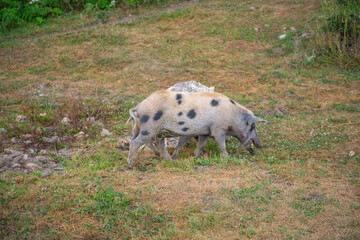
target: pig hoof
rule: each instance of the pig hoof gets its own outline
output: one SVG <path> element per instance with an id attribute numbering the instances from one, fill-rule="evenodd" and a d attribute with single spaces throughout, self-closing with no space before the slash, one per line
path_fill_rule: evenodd
<path id="1" fill-rule="evenodd" d="M 223 158 L 227 158 L 228 157 L 228 153 L 221 153 L 221 157 Z"/>

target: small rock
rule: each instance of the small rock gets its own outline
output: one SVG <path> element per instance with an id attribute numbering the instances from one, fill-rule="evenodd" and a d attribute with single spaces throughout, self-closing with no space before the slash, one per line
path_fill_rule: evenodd
<path id="1" fill-rule="evenodd" d="M 39 151 L 40 156 L 41 155 L 43 155 L 47 154 L 47 150 L 43 149 Z"/>
<path id="2" fill-rule="evenodd" d="M 295 33 L 296 29 L 295 27 L 291 27 L 290 31 L 291 30 L 293 33 L 294 31 Z"/>
<path id="3" fill-rule="evenodd" d="M 92 124 L 96 121 L 94 117 L 89 118 L 85 119 L 91 124 Z"/>
<path id="4" fill-rule="evenodd" d="M 286 31 L 287 27 L 282 27 L 282 30 L 285 31 Z"/>
<path id="5" fill-rule="evenodd" d="M 58 136 L 54 136 L 50 138 L 44 137 L 43 136 L 43 141 L 49 143 L 54 143 L 58 140 Z"/>
<path id="6" fill-rule="evenodd" d="M 27 160 L 29 158 L 28 154 L 24 154 L 23 157 L 24 160 Z"/>
<path id="7" fill-rule="evenodd" d="M 46 85 L 47 84 L 41 84 L 37 87 L 40 89 L 45 89 Z"/>
<path id="8" fill-rule="evenodd" d="M 11 154 L 5 157 L 6 158 L 10 159 L 14 158 L 23 154 L 21 151 L 16 151 Z"/>
<path id="9" fill-rule="evenodd" d="M 252 11 L 257 9 L 254 7 L 249 7 L 249 10 L 253 10 Z"/>
<path id="10" fill-rule="evenodd" d="M 7 132 L 8 131 L 4 128 L 0 128 L 0 134 L 6 134 Z"/>
<path id="11" fill-rule="evenodd" d="M 293 94 L 291 92 L 287 91 L 284 93 L 289 96 L 292 96 Z"/>
<path id="12" fill-rule="evenodd" d="M 35 152 L 35 150 L 33 149 L 28 149 L 29 153 L 34 154 Z"/>
<path id="13" fill-rule="evenodd" d="M 256 31 L 258 31 L 258 28 L 256 27 L 253 29 Z"/>
<path id="14" fill-rule="evenodd" d="M 354 151 L 350 151 L 349 154 L 350 158 L 351 157 L 355 155 L 355 152 Z"/>
<path id="15" fill-rule="evenodd" d="M 46 117 L 48 115 L 45 113 L 40 113 L 39 116 L 42 117 Z"/>
<path id="16" fill-rule="evenodd" d="M 24 166 L 27 168 L 33 169 L 38 168 L 38 165 L 34 163 L 30 163 L 32 162 L 28 163 Z"/>
<path id="17" fill-rule="evenodd" d="M 60 167 L 56 167 L 52 169 L 55 171 L 63 171 L 65 169 Z"/>
<path id="18" fill-rule="evenodd" d="M 17 163 L 14 164 L 10 167 L 15 168 L 21 167 L 21 165 Z"/>
<path id="19" fill-rule="evenodd" d="M 51 173 L 49 172 L 44 172 L 41 174 L 41 178 L 46 178 L 51 176 Z"/>
<path id="20" fill-rule="evenodd" d="M 71 158 L 71 153 L 69 149 L 63 148 L 64 149 L 60 149 L 57 153 L 58 156 L 62 158 Z"/>
<path id="21" fill-rule="evenodd" d="M 12 160 L 13 163 L 18 163 L 23 157 L 22 153 L 21 155 L 14 157 Z"/>
<path id="22" fill-rule="evenodd" d="M 268 24 L 264 24 L 264 28 L 265 26 L 266 28 L 270 26 Z"/>
<path id="23" fill-rule="evenodd" d="M 78 132 L 80 133 L 74 135 L 75 138 L 83 138 L 85 135 L 86 134 L 82 131 Z"/>
<path id="24" fill-rule="evenodd" d="M 16 143 L 17 142 L 17 138 L 15 137 L 10 140 L 12 143 Z"/>
<path id="25" fill-rule="evenodd" d="M 99 121 L 96 121 L 92 123 L 92 126 L 95 126 L 104 127 L 104 124 L 103 123 Z"/>
<path id="26" fill-rule="evenodd" d="M 117 146 L 121 152 L 122 151 L 129 150 L 129 145 L 131 140 L 130 138 L 126 138 L 124 139 L 120 139 L 117 144 Z"/>
<path id="27" fill-rule="evenodd" d="M 283 34 L 279 36 L 280 41 L 281 40 L 285 38 L 286 36 L 286 34 Z"/>
<path id="28" fill-rule="evenodd" d="M 67 117 L 65 117 L 61 120 L 61 124 L 62 123 L 66 125 L 70 124 L 71 120 Z"/>
<path id="29" fill-rule="evenodd" d="M 45 127 L 45 131 L 50 132 L 54 132 L 57 130 L 53 127 Z"/>
<path id="30" fill-rule="evenodd" d="M 301 37 L 311 37 L 313 34 L 310 32 L 306 32 L 302 33 Z"/>
<path id="31" fill-rule="evenodd" d="M 48 162 L 48 159 L 42 156 L 36 156 L 35 160 L 36 158 L 36 162 L 40 162 L 40 163 L 44 164 Z"/>
<path id="32" fill-rule="evenodd" d="M 32 135 L 30 134 L 23 134 L 25 135 L 21 135 L 20 138 L 24 139 L 28 139 L 32 137 Z"/>
<path id="33" fill-rule="evenodd" d="M 32 143 L 32 141 L 30 140 L 24 140 L 24 143 L 27 144 L 27 145 Z"/>
<path id="34" fill-rule="evenodd" d="M 5 154 L 11 154 L 15 152 L 15 150 L 9 148 L 5 148 L 4 151 Z"/>
<path id="35" fill-rule="evenodd" d="M 103 127 L 101 134 L 102 137 L 107 136 L 111 136 L 112 134 L 110 131 L 104 128 Z"/>
<path id="36" fill-rule="evenodd" d="M 25 122 L 27 121 L 27 117 L 23 116 L 24 115 L 21 115 L 17 116 L 15 121 L 18 122 L 22 122 L 20 123 Z"/>

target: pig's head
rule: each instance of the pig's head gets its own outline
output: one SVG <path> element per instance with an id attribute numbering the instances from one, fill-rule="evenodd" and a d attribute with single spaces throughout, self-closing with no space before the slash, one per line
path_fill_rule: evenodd
<path id="1" fill-rule="evenodd" d="M 251 143 L 257 148 L 261 148 L 263 146 L 262 145 L 256 131 L 256 123 L 259 122 L 267 122 L 267 121 L 253 115 L 254 114 L 250 111 L 248 112 L 243 112 L 241 113 L 239 118 L 240 121 L 238 131 L 236 131 L 236 135 L 235 135 L 242 144 L 251 154 L 255 154 L 255 150 L 256 149 L 252 148 Z"/>

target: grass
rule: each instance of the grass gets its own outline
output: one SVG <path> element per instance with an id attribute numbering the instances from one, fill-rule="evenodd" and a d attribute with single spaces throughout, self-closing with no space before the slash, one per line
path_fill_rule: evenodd
<path id="1" fill-rule="evenodd" d="M 54 172 L 50 178 L 41 178 L 41 172 L 37 171 L 31 173 L 9 172 L 0 173 L 0 234 L 5 239 L 210 239 L 356 239 L 360 238 L 359 223 L 359 124 L 358 115 L 360 110 L 359 71 L 346 69 L 312 57 L 311 39 L 298 37 L 311 28 L 311 19 L 318 13 L 319 5 L 317 1 L 260 1 L 206 0 L 194 5 L 125 23 L 110 24 L 63 35 L 48 35 L 49 32 L 61 32 L 88 24 L 95 20 L 81 15 L 58 19 L 41 27 L 35 26 L 23 32 L 19 29 L 1 37 L 0 52 L 0 126 L 8 131 L 0 137 L 0 150 L 7 148 L 24 149 L 23 145 L 14 146 L 9 139 L 30 133 L 34 136 L 33 141 L 39 148 L 52 149 L 70 148 L 79 151 L 72 159 L 59 159 L 63 172 Z M 236 139 L 231 138 L 227 145 L 230 158 L 222 159 L 213 138 L 208 141 L 205 154 L 199 158 L 194 158 L 195 141 L 191 141 L 181 152 L 179 160 L 170 162 L 161 160 L 146 149 L 139 154 L 135 170 L 127 171 L 126 152 L 117 151 L 117 141 L 106 140 L 100 136 L 101 128 L 88 125 L 87 118 L 95 117 L 117 138 L 130 137 L 131 127 L 126 125 L 129 110 L 155 90 L 168 88 L 176 82 L 194 80 L 215 88 L 251 110 L 270 123 L 257 126 L 257 132 L 264 146 L 255 156 L 249 155 Z M 42 137 L 52 137 L 45 127 L 55 127 L 57 134 L 72 136 L 83 130 L 89 137 L 46 145 L 41 141 Z M 19 123 L 14 120 L 20 114 L 29 117 L 29 122 Z M 73 125 L 63 126 L 59 122 L 65 116 L 69 116 Z M 127 12 L 108 11 L 108 16 L 127 16 Z M 155 7 L 136 9 L 139 14 L 155 11 Z M 281 41 L 278 36 L 285 33 L 287 37 Z M 349 156 L 349 151 L 355 151 L 355 156 Z M 281 107 L 284 114 L 275 111 Z M 289 31 L 292 26 L 296 28 L 295 32 Z"/>

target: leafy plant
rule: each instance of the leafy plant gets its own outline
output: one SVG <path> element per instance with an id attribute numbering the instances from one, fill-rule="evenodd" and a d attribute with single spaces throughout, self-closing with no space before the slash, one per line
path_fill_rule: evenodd
<path id="1" fill-rule="evenodd" d="M 114 7 L 117 5 L 135 7 L 148 4 L 154 4 L 164 1 L 162 0 L 69 0 L 65 1 L 57 0 L 6 0 L 0 0 L 0 31 L 5 31 L 22 25 L 28 22 L 35 22 L 38 24 L 43 24 L 46 20 L 48 18 L 55 16 L 62 15 L 67 12 L 82 11 L 89 13 L 99 11 L 100 14 L 102 10 L 107 10 Z"/>
<path id="2" fill-rule="evenodd" d="M 360 66 L 360 20 L 359 16 L 360 8 L 360 2 L 357 0 L 328 0 L 323 3 L 322 9 L 322 13 L 318 19 L 318 26 L 315 32 L 315 40 L 322 53 L 340 61 L 340 62 Z"/>

